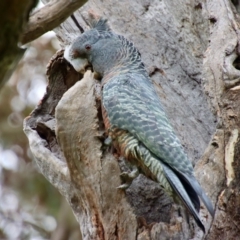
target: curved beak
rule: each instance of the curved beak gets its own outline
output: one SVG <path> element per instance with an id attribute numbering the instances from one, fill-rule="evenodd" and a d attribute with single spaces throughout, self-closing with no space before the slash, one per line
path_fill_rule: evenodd
<path id="1" fill-rule="evenodd" d="M 71 45 L 70 45 L 66 47 L 64 53 L 64 57 L 73 67 L 76 71 L 82 73 L 80 74 L 84 74 L 88 66 L 89 68 L 90 64 L 86 58 L 74 58 L 71 53 Z"/>

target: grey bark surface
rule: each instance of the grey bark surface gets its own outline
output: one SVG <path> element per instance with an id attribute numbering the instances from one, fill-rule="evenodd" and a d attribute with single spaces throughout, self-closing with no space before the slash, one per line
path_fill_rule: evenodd
<path id="1" fill-rule="evenodd" d="M 43 174 L 68 200 L 79 223 L 84 239 L 235 239 L 239 236 L 240 212 L 239 178 L 240 166 L 239 161 L 240 143 L 239 139 L 240 89 L 239 85 L 240 74 L 238 62 L 239 48 L 239 17 L 232 3 L 226 0 L 192 1 L 161 1 L 139 0 L 135 1 L 91 0 L 74 14 L 83 29 L 88 29 L 86 13 L 90 10 L 108 19 L 112 29 L 132 41 L 142 54 L 143 61 L 157 89 L 170 121 L 194 165 L 197 178 L 215 205 L 215 215 L 213 220 L 203 206 L 201 210 L 201 217 L 207 230 L 205 236 L 184 210 L 173 204 L 157 184 L 140 175 L 125 193 L 116 187 L 121 184 L 120 172 L 127 167 L 122 159 L 116 158 L 112 151 L 104 146 L 104 129 L 101 118 L 99 84 L 89 72 L 84 77 L 75 72 L 71 66 L 62 58 L 62 52 L 58 52 L 51 61 L 48 70 L 49 86 L 42 102 L 26 120 L 24 126 L 32 151 Z M 63 47 L 80 34 L 79 30 L 71 19 L 68 19 L 55 30 L 57 36 Z"/>

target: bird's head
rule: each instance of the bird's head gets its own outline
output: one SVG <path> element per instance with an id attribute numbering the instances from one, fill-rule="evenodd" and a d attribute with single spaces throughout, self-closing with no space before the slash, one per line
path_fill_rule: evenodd
<path id="1" fill-rule="evenodd" d="M 116 34 L 112 33 L 105 19 L 99 18 L 101 19 L 92 23 L 92 29 L 84 32 L 81 36 L 77 37 L 72 43 L 72 44 L 66 47 L 64 53 L 64 58 L 73 66 L 76 71 L 84 73 L 86 66 L 92 65 L 94 71 L 102 76 L 108 69 L 112 68 L 116 59 L 116 51 L 121 47 L 121 43 Z"/>
<path id="2" fill-rule="evenodd" d="M 145 69 L 143 64 L 141 60 L 141 55 L 131 42 L 130 42 L 122 36 L 113 33 L 107 23 L 107 20 L 101 18 L 97 21 L 93 21 L 91 25 L 92 25 L 92 29 L 85 32 L 74 40 L 71 45 L 66 47 L 64 54 L 64 58 L 74 67 L 76 71 L 83 73 L 88 65 L 92 65 L 94 71 L 101 77 L 109 73 L 114 74 L 121 73 L 129 71 L 143 71 L 145 74 Z"/>

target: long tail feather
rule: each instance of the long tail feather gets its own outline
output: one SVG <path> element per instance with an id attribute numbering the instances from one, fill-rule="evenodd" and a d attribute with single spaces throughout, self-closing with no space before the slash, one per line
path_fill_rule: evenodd
<path id="1" fill-rule="evenodd" d="M 214 216 L 214 209 L 211 201 L 202 189 L 198 182 L 197 181 L 194 176 L 190 176 L 185 174 L 182 174 L 182 175 L 193 189 L 195 190 L 197 194 L 201 199 L 208 210 L 212 217 Z"/>
<path id="2" fill-rule="evenodd" d="M 191 194 L 187 193 L 187 192 L 185 188 L 179 178 L 173 170 L 166 165 L 162 163 L 163 168 L 165 175 L 171 186 L 177 194 L 184 204 L 189 211 L 191 213 L 195 220 L 198 225 L 203 231 L 205 234 L 205 228 L 198 214 L 199 207 L 197 207 L 195 208 L 195 204 L 197 205 L 198 205 L 199 199 L 197 202 L 196 197 L 196 193 L 195 195 L 194 190 Z M 194 196 L 195 202 L 196 203 L 194 204 L 190 198 L 190 197 Z"/>

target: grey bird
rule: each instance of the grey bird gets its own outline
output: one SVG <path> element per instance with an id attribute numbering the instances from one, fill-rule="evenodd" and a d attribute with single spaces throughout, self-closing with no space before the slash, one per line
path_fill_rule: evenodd
<path id="1" fill-rule="evenodd" d="M 74 40 L 70 46 L 66 47 L 64 54 L 65 59 L 79 72 L 83 71 L 88 64 L 92 65 L 94 71 L 102 77 L 101 83 L 102 87 L 102 110 L 105 127 L 109 136 L 114 146 L 121 155 L 148 177 L 160 184 L 170 196 L 179 199 L 192 215 L 200 228 L 205 232 L 204 226 L 199 216 L 200 204 L 199 196 L 212 216 L 214 215 L 214 209 L 211 202 L 203 190 L 194 176 L 192 165 L 188 158 L 165 113 L 155 89 L 142 61 L 139 51 L 134 47 L 133 43 L 129 41 L 125 38 L 112 32 L 105 19 L 100 18 L 92 23 L 92 29 L 85 32 L 80 36 Z"/>

